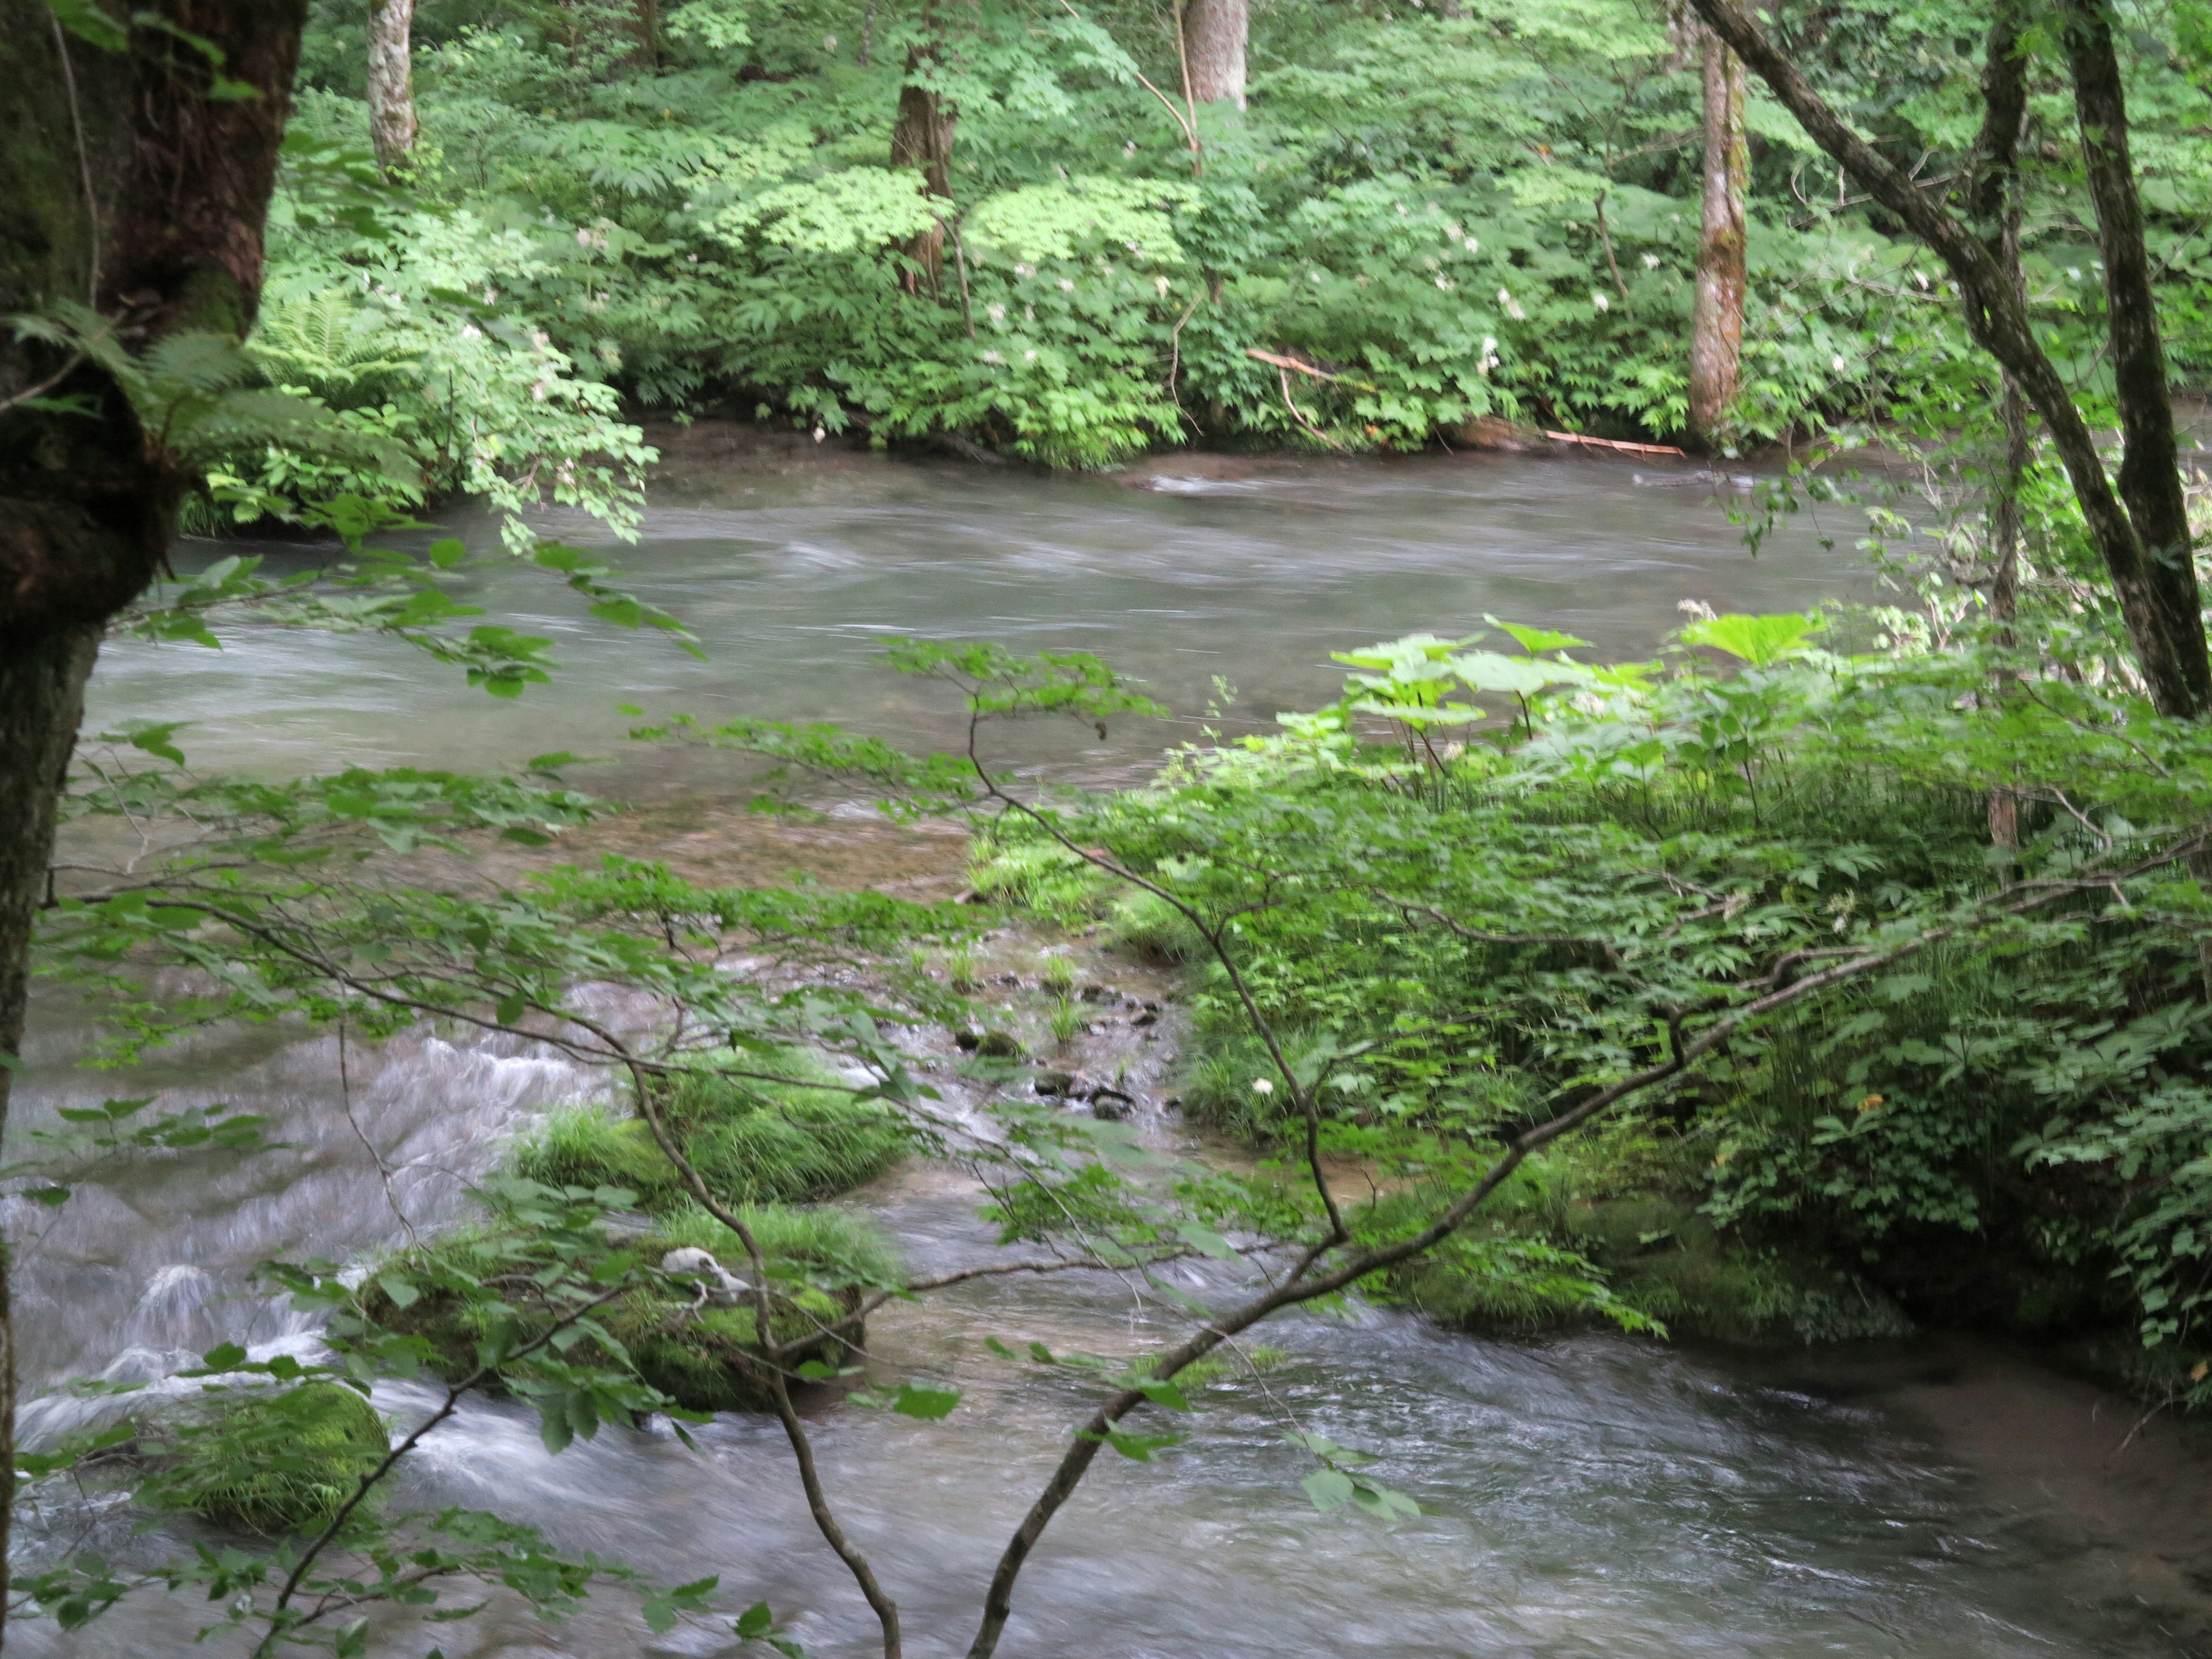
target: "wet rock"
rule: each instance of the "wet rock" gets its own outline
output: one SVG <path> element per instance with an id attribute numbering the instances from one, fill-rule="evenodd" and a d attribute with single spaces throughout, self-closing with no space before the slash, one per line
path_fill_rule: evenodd
<path id="1" fill-rule="evenodd" d="M 1079 994 L 1081 1000 L 1091 1003 L 1104 1003 L 1116 999 L 1119 994 L 1108 987 L 1097 984 L 1083 986 Z"/>
<path id="2" fill-rule="evenodd" d="M 986 1059 L 1018 1060 L 1024 1057 L 1024 1051 L 1019 1041 L 1006 1032 L 992 1030 L 981 1032 L 963 1031 L 957 1035 L 956 1042 L 963 1050 Z"/>
<path id="3" fill-rule="evenodd" d="M 1136 1103 L 1133 1097 L 1118 1089 L 1102 1085 L 1095 1087 L 1091 1093 L 1090 1103 L 1092 1117 L 1108 1121 L 1123 1121 L 1133 1113 Z"/>
<path id="4" fill-rule="evenodd" d="M 1139 1014 L 1130 1022 L 1134 1028 L 1142 1029 L 1158 1024 L 1158 1012 L 1148 1011 Z"/>
<path id="5" fill-rule="evenodd" d="M 1044 1070 L 1039 1072 L 1033 1080 L 1033 1090 L 1039 1097 L 1083 1099 L 1088 1091 L 1082 1091 L 1080 1080 L 1075 1074 L 1059 1070 Z"/>

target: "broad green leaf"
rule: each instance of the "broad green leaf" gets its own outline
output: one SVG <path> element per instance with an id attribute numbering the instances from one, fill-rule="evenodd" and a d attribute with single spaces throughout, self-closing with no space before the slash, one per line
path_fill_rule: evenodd
<path id="1" fill-rule="evenodd" d="M 1752 615 L 1732 613 L 1695 623 L 1683 630 L 1681 636 L 1685 643 L 1717 649 L 1757 666 L 1764 667 L 1804 647 L 1807 638 L 1826 627 L 1816 616 L 1795 613 Z"/>

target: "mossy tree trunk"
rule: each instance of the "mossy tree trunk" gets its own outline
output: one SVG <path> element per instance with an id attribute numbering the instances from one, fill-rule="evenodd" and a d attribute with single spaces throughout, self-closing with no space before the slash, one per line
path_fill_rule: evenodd
<path id="1" fill-rule="evenodd" d="M 943 202 L 936 223 L 908 243 L 904 251 L 920 269 L 921 277 L 933 292 L 940 280 L 945 234 L 944 221 L 952 208 L 950 173 L 957 124 L 957 110 L 931 82 L 945 50 L 936 32 L 933 8 L 926 4 L 921 15 L 922 35 L 908 49 L 897 112 L 891 136 L 890 162 L 896 167 L 916 167 L 922 173 L 927 194 Z"/>
<path id="2" fill-rule="evenodd" d="M 153 11 L 163 27 L 132 27 L 121 9 L 79 15 L 70 33 L 42 0 L 0 0 L 0 315 L 46 313 L 61 301 L 94 307 L 133 349 L 177 331 L 213 331 L 240 337 L 251 323 L 261 285 L 263 229 L 304 18 L 305 0 L 159 0 Z M 0 1050 L 13 1061 L 23 1045 L 31 924 L 46 892 L 58 798 L 102 628 L 150 581 L 165 555 L 184 481 L 151 446 L 123 394 L 90 364 L 62 348 L 0 337 Z M 5 1259 L 0 1256 L 0 1559 L 12 1493 L 14 1379 Z M 12 1073 L 0 1067 L 0 1128 Z M 210 98 L 219 72 L 230 95 Z"/>
<path id="3" fill-rule="evenodd" d="M 411 83 L 411 26 L 414 0 L 369 0 L 367 80 L 372 140 L 378 163 L 388 179 L 405 167 L 416 142 L 417 130 Z"/>
<path id="4" fill-rule="evenodd" d="M 2026 57 L 2021 39 L 2021 9 L 2016 0 L 2005 0 L 1990 25 L 1981 87 L 1985 113 L 1973 155 L 1966 205 L 1977 229 L 1997 261 L 2003 278 L 2023 308 L 2027 301 L 2021 246 L 2022 220 L 2017 159 L 2028 120 Z M 2033 457 L 2027 404 L 2014 377 L 2001 368 L 2001 420 L 2004 445 L 1993 472 L 1985 515 L 1990 569 L 1990 607 L 2003 646 L 2015 644 L 2019 563 L 2022 538 L 2021 495 Z M 1992 845 L 2007 850 L 2020 846 L 2018 793 L 1997 785 L 1988 796 L 1987 817 Z"/>
<path id="5" fill-rule="evenodd" d="M 1745 71 L 1741 59 L 1710 30 L 1702 30 L 1703 185 L 1687 394 L 1691 429 L 1700 442 L 1714 447 L 1726 440 L 1740 389 L 1741 340 L 1747 281 L 1746 202 L 1748 176 L 1747 143 L 1745 127 Z"/>

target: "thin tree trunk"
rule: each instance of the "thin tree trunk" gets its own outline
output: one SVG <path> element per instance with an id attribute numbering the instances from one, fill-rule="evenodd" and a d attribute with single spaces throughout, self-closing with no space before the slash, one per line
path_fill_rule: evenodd
<path id="1" fill-rule="evenodd" d="M 0 106 L 8 112 L 8 142 L 0 147 L 0 199 L 9 203 L 10 231 L 0 252 L 0 315 L 38 313 L 88 296 L 134 347 L 183 330 L 243 334 L 254 313 L 262 275 L 262 233 L 304 20 L 305 0 L 166 0 L 155 12 L 164 28 L 134 28 L 128 51 L 104 51 L 64 33 L 44 0 L 0 0 Z M 82 712 L 82 695 L 104 623 L 150 581 L 166 550 L 183 480 L 162 465 L 120 392 L 88 364 L 52 346 L 0 333 L 0 1051 L 12 1062 L 24 1038 L 31 926 L 46 890 L 60 788 Z M 13 1487 L 14 1350 L 6 1259 L 0 1255 L 0 1619 L 8 1603 L 4 1563 Z M 222 74 L 257 95 L 211 99 L 213 70 L 202 46 L 221 53 Z M 44 386 L 89 411 L 72 415 L 33 406 L 30 393 Z M 10 1073 L 0 1066 L 0 1128 L 3 1128 Z"/>
<path id="2" fill-rule="evenodd" d="M 2193 666 L 2200 681 L 2212 677 L 2202 623 L 2202 602 L 2192 558 L 2192 542 L 2140 202 L 2130 159 L 2124 90 L 2109 21 L 2094 0 L 2068 0 L 2062 30 L 2072 76 L 2088 186 L 2098 222 L 2116 396 L 2124 445 L 2117 483 L 2142 547 L 2151 598 L 2178 644 L 2193 644 Z"/>
<path id="3" fill-rule="evenodd" d="M 1820 148 L 1881 206 L 1942 258 L 1959 284 L 1975 341 L 2012 374 L 2030 406 L 2040 416 L 2083 513 L 2086 526 L 2112 580 L 2139 666 L 2157 710 L 2171 717 L 2198 719 L 2212 708 L 2212 665 L 2194 599 L 2194 571 L 2169 564 L 2154 569 L 2127 507 L 2114 491 L 2093 434 L 2061 376 L 2033 332 L 2026 309 L 2005 282 L 1998 261 L 1972 229 L 1851 130 L 1735 0 L 1689 0 L 1700 16 L 1741 56 Z"/>
<path id="4" fill-rule="evenodd" d="M 1688 391 L 1690 426 L 1699 441 L 1717 447 L 1728 435 L 1740 386 L 1741 337 L 1747 280 L 1746 210 L 1748 165 L 1744 117 L 1745 72 L 1741 59 L 1710 30 L 1705 30 L 1702 53 L 1704 155 L 1700 242 L 1696 272 Z"/>
<path id="5" fill-rule="evenodd" d="M 2027 290 L 2021 255 L 2021 213 L 2017 162 L 2027 118 L 2026 63 L 2021 51 L 2018 0 L 2007 0 L 1991 25 L 1982 82 L 1984 112 L 1967 200 L 1968 207 L 2016 302 L 2025 308 Z M 1990 604 L 2000 644 L 2009 649 L 2016 643 L 2018 565 L 2022 536 L 2021 498 L 2032 454 L 2027 404 L 2013 375 L 2000 368 L 2003 452 L 1992 482 L 1986 520 L 1992 570 Z M 2018 793 L 2002 784 L 1990 790 L 1986 814 L 1992 847 L 2009 850 L 2020 847 Z M 2013 866 L 2007 861 L 2003 877 L 2009 883 Z"/>
<path id="6" fill-rule="evenodd" d="M 952 206 L 950 173 L 957 118 L 957 109 L 922 80 L 941 61 L 942 44 L 934 33 L 932 10 L 925 6 L 922 16 L 924 37 L 909 48 L 890 147 L 891 165 L 921 168 L 927 194 L 944 202 L 934 224 L 908 242 L 904 248 L 933 292 L 939 287 L 942 270 L 945 219 Z"/>
<path id="7" fill-rule="evenodd" d="M 389 179 L 405 166 L 416 143 L 417 129 L 411 87 L 411 25 L 414 0 L 370 0 L 368 18 L 368 86 L 372 141 L 379 166 Z"/>
<path id="8" fill-rule="evenodd" d="M 1191 96 L 1200 103 L 1231 102 L 1241 111 L 1247 106 L 1246 93 L 1249 0 L 1188 0 L 1182 13 L 1182 46 Z"/>

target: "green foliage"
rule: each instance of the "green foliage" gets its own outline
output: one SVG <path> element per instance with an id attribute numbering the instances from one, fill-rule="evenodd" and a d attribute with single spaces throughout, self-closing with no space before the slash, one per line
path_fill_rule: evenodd
<path id="1" fill-rule="evenodd" d="M 1253 19 L 1250 109 L 1196 111 L 1202 157 L 1141 82 L 1178 83 L 1173 30 L 1145 8 L 1001 0 L 937 15 L 925 80 L 958 111 L 947 200 L 890 162 L 890 126 L 921 24 L 847 0 L 778 11 L 691 0 L 644 51 L 626 14 L 501 4 L 420 20 L 414 70 L 422 138 L 402 188 L 383 184 L 366 155 L 357 24 L 322 16 L 312 30 L 274 229 L 271 304 L 252 349 L 271 384 L 313 392 L 349 430 L 398 446 L 420 482 L 283 446 L 241 453 L 226 471 L 239 513 L 276 512 L 322 489 L 485 492 L 512 510 L 544 489 L 624 525 L 646 454 L 613 398 L 690 410 L 727 401 L 799 425 L 893 442 L 957 434 L 1044 464 L 1088 467 L 1194 436 L 1350 447 L 1419 446 L 1481 415 L 1662 438 L 1683 428 L 1699 185 L 1697 70 L 1660 18 L 1626 0 L 1261 9 Z M 1739 433 L 1754 441 L 1934 397 L 1972 409 L 1987 373 L 1962 371 L 1956 309 L 1927 258 L 1853 199 L 1791 119 L 1756 91 L 1751 100 L 1750 278 Z M 1809 33 L 1781 21 L 1809 72 L 1884 142 L 1943 179 L 1965 173 L 1979 62 L 1946 15 L 1852 3 Z M 2160 241 L 2168 337 L 2185 365 L 2206 363 L 2203 150 L 2179 19 L 2145 18 L 2130 44 L 2136 150 Z M 2072 146 L 2030 146 L 2029 289 L 2042 325 L 2076 334 L 2100 307 Z M 2043 47 L 2031 76 L 2039 131 L 2064 131 L 2063 84 Z M 1251 349 L 1305 361 L 1331 378 L 1291 380 Z M 910 250 L 942 226 L 945 247 L 934 282 Z"/>
<path id="2" fill-rule="evenodd" d="M 362 1395 L 339 1382 L 308 1382 L 282 1390 L 250 1389 L 216 1392 L 205 1420 L 167 1422 L 141 1429 L 137 1449 L 156 1471 L 140 1490 L 140 1501 L 271 1534 L 321 1530 L 382 1462 L 390 1447 L 383 1420 Z"/>
<path id="3" fill-rule="evenodd" d="M 860 1100 L 818 1061 L 795 1049 L 726 1058 L 723 1063 L 744 1068 L 741 1078 L 704 1070 L 679 1073 L 665 1085 L 660 1109 L 680 1149 L 719 1197 L 747 1203 L 795 1202 L 833 1196 L 872 1179 L 911 1150 L 915 1141 L 903 1117 L 878 1101 Z M 561 1109 L 516 1152 L 516 1169 L 530 1178 L 560 1186 L 629 1188 L 656 1211 L 687 1202 L 690 1191 L 641 1118 L 613 1116 L 603 1107 L 586 1105 Z M 787 1082 L 760 1080 L 780 1073 Z"/>
<path id="4" fill-rule="evenodd" d="M 538 1283 L 562 1256 L 562 1236 L 533 1225 L 526 1207 L 508 1206 L 486 1224 L 459 1231 L 380 1264 L 365 1284 L 351 1325 L 407 1340 L 429 1372 L 452 1383 L 479 1376 L 488 1355 L 544 1337 L 561 1315 L 560 1304 L 543 1294 Z M 556 1450 L 570 1434 L 592 1431 L 602 1413 L 593 1394 L 550 1389 L 570 1369 L 612 1366 L 634 1376 L 656 1397 L 696 1412 L 759 1409 L 767 1401 L 757 1306 L 749 1291 L 728 1301 L 698 1299 L 683 1285 L 644 1279 L 613 1298 L 561 1347 L 561 1364 L 552 1374 L 489 1376 L 533 1398 L 544 1416 L 548 1444 Z M 836 1364 L 861 1334 L 858 1311 L 865 1291 L 896 1283 L 896 1258 L 865 1223 L 848 1213 L 747 1206 L 738 1210 L 763 1253 L 772 1315 L 771 1333 L 787 1369 L 813 1360 Z M 739 1239 L 696 1207 L 678 1212 L 623 1243 L 634 1260 L 652 1264 L 676 1248 L 703 1248 L 749 1286 L 756 1282 L 756 1267 Z"/>
<path id="5" fill-rule="evenodd" d="M 1200 1048 L 1182 1085 L 1185 1109 L 1291 1152 L 1315 1115 L 1322 1147 L 1389 1184 L 1352 1212 L 1363 1238 L 1419 1226 L 1503 1140 L 1671 1052 L 1724 1011 L 1776 1008 L 1656 1091 L 1639 1140 L 1582 1142 L 1532 1160 L 1478 1222 L 1396 1275 L 1384 1291 L 1455 1319 L 1522 1326 L 1598 1311 L 1737 1338 L 1873 1334 L 1899 1328 L 1887 1291 L 1927 1313 L 2051 1328 L 2132 1313 L 2148 1341 L 2200 1347 L 2206 1116 L 2196 1080 L 2209 1048 L 2199 947 L 2212 915 L 2183 861 L 2212 817 L 2203 735 L 2059 660 L 2002 701 L 1969 696 L 1997 660 L 1968 648 L 1847 657 L 1813 647 L 1820 617 L 1725 617 L 1693 625 L 1661 662 L 1603 670 L 1566 659 L 1567 639 L 1508 628 L 1527 655 L 1490 659 L 1553 676 L 1484 707 L 1484 654 L 1428 635 L 1349 653 L 1346 698 L 1270 737 L 1184 757 L 1154 789 L 1041 812 L 1013 842 L 1030 867 L 1066 869 L 1067 847 L 1101 847 L 1225 932 L 1239 976 L 1200 957 L 1191 990 Z M 2023 846 L 1998 856 L 1987 847 L 1987 792 L 1999 784 L 2022 793 Z M 1101 1225 L 1139 1224 L 1126 1194 L 1073 1183 L 1063 1200 Z M 1249 994 L 1290 1062 L 1282 1071 L 1248 1018 Z M 2050 653 L 2112 648 L 2088 631 Z M 1723 672 L 1690 647 L 1714 647 L 1741 665 Z"/>

